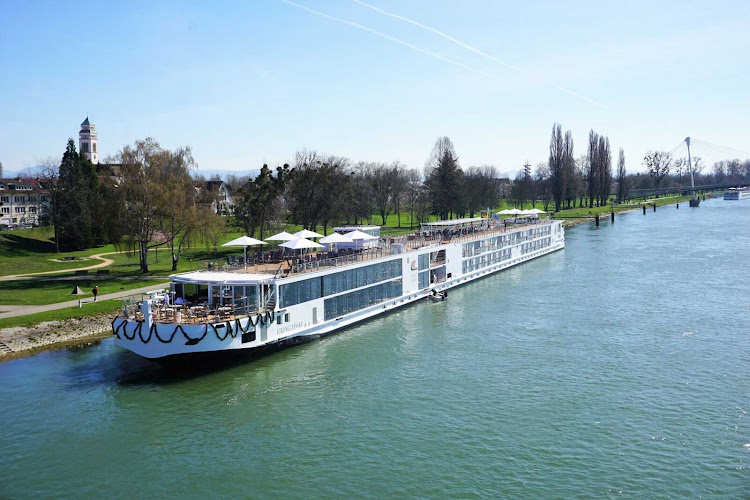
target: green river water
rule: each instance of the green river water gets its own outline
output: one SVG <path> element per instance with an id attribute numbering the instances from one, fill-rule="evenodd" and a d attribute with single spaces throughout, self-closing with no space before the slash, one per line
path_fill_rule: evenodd
<path id="1" fill-rule="evenodd" d="M 114 346 L 111 339 L 88 349 L 54 351 L 0 364 L 0 497 L 151 498 L 429 497 L 434 498 L 749 498 L 750 488 L 750 202 L 707 200 L 697 209 L 670 206 L 618 216 L 615 224 L 583 225 L 567 230 L 565 250 L 453 290 L 445 303 L 421 302 L 325 338 L 224 369 L 187 376 L 175 375 Z"/>

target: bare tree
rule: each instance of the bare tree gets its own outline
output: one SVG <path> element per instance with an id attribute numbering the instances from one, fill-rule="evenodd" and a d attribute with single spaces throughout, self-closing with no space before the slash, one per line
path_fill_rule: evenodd
<path id="1" fill-rule="evenodd" d="M 669 173 L 671 166 L 672 159 L 669 153 L 662 151 L 649 151 L 644 158 L 643 163 L 654 182 L 654 187 L 659 188 L 663 180 Z"/>
<path id="2" fill-rule="evenodd" d="M 383 226 L 387 226 L 387 218 L 391 209 L 394 205 L 394 186 L 397 169 L 384 163 L 372 163 L 369 168 L 369 180 L 373 195 L 375 206 L 381 216 Z"/>
<path id="3" fill-rule="evenodd" d="M 392 192 L 393 208 L 397 215 L 397 227 L 401 228 L 401 207 L 402 203 L 405 199 L 408 188 L 406 173 L 406 166 L 398 161 L 392 162 L 393 174 Z"/>
<path id="4" fill-rule="evenodd" d="M 586 163 L 587 169 L 587 183 L 589 203 L 589 208 L 593 208 L 595 200 L 598 198 L 599 176 L 599 163 L 600 159 L 599 152 L 599 147 L 600 143 L 598 134 L 591 129 L 589 133 L 587 157 Z"/>
<path id="5" fill-rule="evenodd" d="M 534 178 L 537 195 L 542 202 L 544 211 L 548 211 L 549 205 L 552 199 L 552 195 L 549 166 L 545 163 L 539 163 L 536 167 Z"/>
<path id="6" fill-rule="evenodd" d="M 549 149 L 549 165 L 552 194 L 555 204 L 555 210 L 560 211 L 563 207 L 563 201 L 566 190 L 566 176 L 565 161 L 566 151 L 561 126 L 559 123 L 554 123 L 552 130 Z"/>
<path id="7" fill-rule="evenodd" d="M 422 176 L 418 169 L 408 169 L 405 175 L 407 186 L 406 195 L 406 199 L 409 206 L 410 214 L 410 229 L 413 229 L 417 203 L 419 199 L 425 197 L 425 187 L 422 181 Z"/>
<path id="8" fill-rule="evenodd" d="M 612 161 L 610 147 L 610 143 L 608 137 L 600 136 L 598 150 L 598 181 L 599 179 L 598 192 L 599 206 L 603 206 L 606 205 L 611 191 L 612 177 Z"/>

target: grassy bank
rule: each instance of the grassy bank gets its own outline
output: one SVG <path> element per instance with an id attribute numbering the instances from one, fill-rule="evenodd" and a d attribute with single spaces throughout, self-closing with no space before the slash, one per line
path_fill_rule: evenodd
<path id="1" fill-rule="evenodd" d="M 114 314 L 121 309 L 122 305 L 121 300 L 106 300 L 98 302 L 85 304 L 83 308 L 73 307 L 38 313 L 31 315 L 13 317 L 0 319 L 0 329 L 21 326 L 32 326 L 43 322 L 70 319 L 78 319 L 101 314 Z"/>
<path id="2" fill-rule="evenodd" d="M 4 281 L 0 282 L 0 306 L 5 305 L 44 305 L 79 299 L 90 300 L 94 297 L 91 291 L 94 286 L 98 286 L 99 295 L 124 291 L 157 284 L 158 280 L 139 279 L 117 280 L 61 280 L 24 280 Z M 72 290 L 78 285 L 85 294 L 81 296 L 71 295 Z"/>

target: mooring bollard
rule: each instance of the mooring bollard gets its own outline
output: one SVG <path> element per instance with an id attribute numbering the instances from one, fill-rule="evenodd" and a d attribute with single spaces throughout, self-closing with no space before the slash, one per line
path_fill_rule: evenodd
<path id="1" fill-rule="evenodd" d="M 595 217 L 595 226 L 598 227 L 599 227 L 600 223 L 599 214 L 596 214 Z"/>

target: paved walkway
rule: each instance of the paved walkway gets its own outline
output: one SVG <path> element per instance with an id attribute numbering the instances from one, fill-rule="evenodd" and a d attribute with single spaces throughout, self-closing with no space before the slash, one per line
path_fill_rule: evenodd
<path id="1" fill-rule="evenodd" d="M 0 319 L 19 316 L 34 314 L 46 311 L 57 310 L 75 306 L 78 306 L 79 299 L 69 301 L 44 305 L 28 305 L 22 306 L 0 305 Z M 148 286 L 114 293 L 99 295 L 97 300 L 117 299 L 139 294 L 148 291 L 161 288 L 165 288 L 169 286 L 169 281 L 164 282 L 157 282 Z M 83 308 L 85 309 L 85 304 L 93 303 L 93 297 L 90 296 L 84 299 L 80 299 L 84 304 Z"/>

